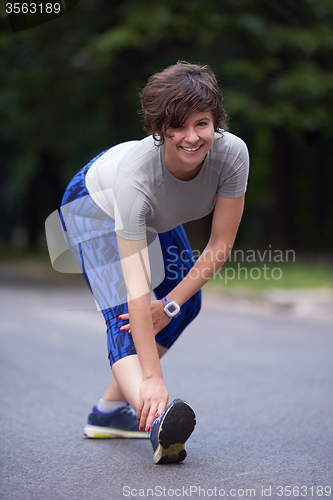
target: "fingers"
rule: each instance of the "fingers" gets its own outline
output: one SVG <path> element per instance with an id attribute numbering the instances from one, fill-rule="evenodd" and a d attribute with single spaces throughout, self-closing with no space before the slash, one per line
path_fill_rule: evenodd
<path id="1" fill-rule="evenodd" d="M 139 428 L 142 432 L 145 428 L 146 432 L 150 431 L 155 418 L 159 416 L 166 409 L 168 401 L 157 403 L 151 403 L 147 402 L 143 407 L 141 411 L 138 410 L 137 415 L 139 423 L 140 421 Z"/>
<path id="2" fill-rule="evenodd" d="M 128 325 L 123 325 L 120 329 L 120 331 L 129 331 L 129 333 L 131 333 L 130 324 L 126 324 Z"/>
<path id="3" fill-rule="evenodd" d="M 120 331 L 129 331 L 131 334 L 130 323 L 125 324 L 127 325 L 123 325 L 120 327 Z M 123 320 L 121 321 L 129 320 L 129 315 L 130 314 L 126 313 L 119 316 L 118 315 L 118 320 Z"/>
<path id="4" fill-rule="evenodd" d="M 155 418 L 159 417 L 164 410 L 166 409 L 167 405 L 167 401 L 163 402 L 161 402 L 156 406 L 152 406 L 150 409 L 148 416 L 146 420 L 146 431 L 149 432 L 151 428 Z"/>
<path id="5" fill-rule="evenodd" d="M 147 424 L 147 420 L 149 413 L 149 403 L 146 403 L 143 407 L 143 408 L 140 415 L 140 420 L 139 427 L 140 431 L 143 431 L 145 429 L 148 433 L 149 431 L 151 426 L 151 424 L 149 428 Z"/>
<path id="6" fill-rule="evenodd" d="M 118 316 L 118 320 L 129 320 L 129 313 L 125 313 L 123 314 Z"/>
<path id="7" fill-rule="evenodd" d="M 155 405 L 151 407 L 146 421 L 146 431 L 149 432 L 151 428 L 155 418 L 156 414 L 158 411 L 158 405 Z"/>
<path id="8" fill-rule="evenodd" d="M 141 412 L 140 426 L 140 430 L 142 430 L 145 428 L 146 432 L 150 431 L 157 412 L 157 406 L 158 405 L 154 404 L 153 405 L 144 407 L 142 413 Z"/>
<path id="9" fill-rule="evenodd" d="M 159 377 L 148 378 L 141 383 L 139 404 L 137 410 L 137 416 L 139 423 L 139 429 L 149 432 L 151 428 L 157 413 L 160 413 L 165 410 L 168 400 L 168 393 L 163 379 Z"/>
<path id="10" fill-rule="evenodd" d="M 155 417 L 159 417 L 165 410 L 166 409 L 168 404 L 168 400 L 166 400 L 166 401 L 162 403 L 163 402 L 159 403 L 156 414 L 155 413 Z"/>

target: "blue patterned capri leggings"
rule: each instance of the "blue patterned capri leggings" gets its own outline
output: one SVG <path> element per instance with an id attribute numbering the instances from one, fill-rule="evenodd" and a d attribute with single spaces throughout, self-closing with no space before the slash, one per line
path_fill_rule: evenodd
<path id="1" fill-rule="evenodd" d="M 111 366 L 117 361 L 122 358 L 136 353 L 132 335 L 119 329 L 128 321 L 117 320 L 119 316 L 128 312 L 125 286 L 119 286 L 120 276 L 119 265 L 115 272 L 110 272 L 110 263 L 119 263 L 119 258 L 114 227 L 114 220 L 95 204 L 86 188 L 85 177 L 90 167 L 101 155 L 98 155 L 76 174 L 69 184 L 62 199 L 60 215 L 64 235 L 79 267 L 87 284 L 97 301 L 104 316 L 107 329 L 108 353 Z M 161 299 L 170 292 L 184 277 L 188 273 L 195 262 L 193 254 L 183 227 L 181 225 L 171 230 L 155 236 L 159 238 L 164 269 L 164 278 L 154 289 L 156 298 Z M 201 290 L 182 305 L 180 315 L 170 321 L 168 325 L 156 335 L 156 342 L 166 348 L 170 348 L 189 323 L 195 318 L 201 308 Z M 70 206 L 76 215 L 69 215 L 65 208 Z"/>

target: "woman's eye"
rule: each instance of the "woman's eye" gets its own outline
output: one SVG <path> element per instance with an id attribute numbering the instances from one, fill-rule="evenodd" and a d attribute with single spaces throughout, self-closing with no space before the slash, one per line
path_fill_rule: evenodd
<path id="1" fill-rule="evenodd" d="M 200 122 L 199 121 L 198 126 L 206 126 L 207 124 L 207 122 L 203 121 L 204 122 Z"/>

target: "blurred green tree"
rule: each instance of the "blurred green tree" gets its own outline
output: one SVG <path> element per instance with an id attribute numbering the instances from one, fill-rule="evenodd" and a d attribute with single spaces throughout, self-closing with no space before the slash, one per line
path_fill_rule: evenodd
<path id="1" fill-rule="evenodd" d="M 81 0 L 77 7 L 63 17 L 34 29 L 12 34 L 3 13 L 1 18 L 0 115 L 1 173 L 3 226 L 2 237 L 10 238 L 11 228 L 21 224 L 28 229 L 30 245 L 36 245 L 46 217 L 59 205 L 62 192 L 72 175 L 96 154 L 118 142 L 145 136 L 137 115 L 138 93 L 150 74 L 181 59 L 210 65 L 217 75 L 225 96 L 225 106 L 230 117 L 230 129 L 248 143 L 252 164 L 246 210 L 238 244 L 264 246 L 270 243 L 282 247 L 308 249 L 332 249 L 333 210 L 328 190 L 333 180 L 331 140 L 333 129 L 333 3 L 327 0 L 269 0 L 263 3 L 252 0 L 194 0 L 190 2 L 139 0 L 114 1 L 100 0 Z M 200 241 L 209 234 L 209 218 L 188 228 Z"/>

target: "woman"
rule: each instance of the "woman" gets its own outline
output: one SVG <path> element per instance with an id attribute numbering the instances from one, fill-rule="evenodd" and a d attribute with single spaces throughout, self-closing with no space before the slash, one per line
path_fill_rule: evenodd
<path id="1" fill-rule="evenodd" d="M 131 141 L 114 147 L 95 158 L 75 176 L 66 190 L 62 204 L 62 222 L 67 241 L 100 308 L 103 312 L 107 327 L 109 356 L 113 377 L 104 395 L 89 416 L 85 432 L 88 437 L 146 437 L 148 432 L 153 446 L 155 463 L 180 462 L 186 457 L 185 443 L 195 427 L 195 413 L 186 401 L 176 400 L 168 406 L 168 392 L 163 380 L 160 359 L 199 312 L 201 301 L 201 288 L 219 269 L 228 257 L 234 241 L 242 215 L 248 174 L 248 151 L 243 141 L 227 131 L 227 120 L 222 105 L 222 95 L 214 75 L 208 67 L 179 62 L 150 77 L 141 95 L 142 111 L 149 136 L 140 141 Z M 214 210 L 211 234 L 205 250 L 196 262 L 181 224 L 204 216 Z M 157 300 L 151 300 L 152 288 Z"/>

